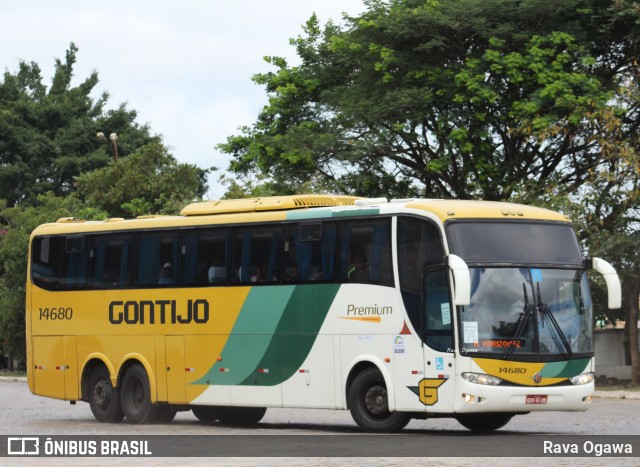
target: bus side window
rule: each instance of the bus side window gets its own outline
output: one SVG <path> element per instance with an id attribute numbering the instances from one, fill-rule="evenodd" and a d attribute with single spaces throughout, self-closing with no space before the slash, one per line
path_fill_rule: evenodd
<path id="1" fill-rule="evenodd" d="M 400 216 L 397 222 L 397 251 L 400 288 L 404 305 L 414 329 L 418 330 L 422 328 L 421 313 L 421 282 L 422 272 L 426 266 L 432 266 L 443 263 L 443 247 L 437 227 L 431 222 L 416 217 Z"/>
<path id="2" fill-rule="evenodd" d="M 202 229 L 187 231 L 183 237 L 182 252 L 183 259 L 182 263 L 183 267 L 182 280 L 182 285 L 202 285 L 206 284 L 219 285 L 225 285 L 227 281 L 228 233 L 228 229 L 224 228 L 216 229 Z"/>
<path id="3" fill-rule="evenodd" d="M 86 280 L 86 258 L 84 244 L 84 236 L 75 235 L 65 237 L 65 245 L 61 263 L 60 280 L 60 289 L 84 289 Z"/>
<path id="4" fill-rule="evenodd" d="M 135 284 L 139 286 L 151 286 L 177 284 L 179 271 L 180 257 L 180 234 L 175 231 L 158 231 L 147 233 L 139 233 L 136 237 L 136 269 Z"/>
<path id="5" fill-rule="evenodd" d="M 37 286 L 47 290 L 57 290 L 59 285 L 59 276 L 61 248 L 63 237 L 37 237 L 33 239 L 31 254 L 31 274 L 33 282 Z"/>
<path id="6" fill-rule="evenodd" d="M 425 293 L 424 307 L 425 315 L 425 341 L 428 346 L 436 350 L 444 352 L 453 347 L 452 321 L 451 312 L 451 302 L 449 294 L 447 270 L 445 268 L 429 269 L 425 275 L 424 287 Z"/>
<path id="7" fill-rule="evenodd" d="M 104 289 L 108 288 L 123 287 L 130 285 L 131 272 L 131 235 L 125 234 L 114 234 L 112 235 L 98 235 L 89 237 L 88 242 L 88 279 L 90 288 Z"/>
<path id="8" fill-rule="evenodd" d="M 284 258 L 285 272 L 283 278 L 284 282 L 332 281 L 334 277 L 335 266 L 336 238 L 337 227 L 335 222 L 308 222 L 310 223 L 288 224 L 285 231 Z"/>
<path id="9" fill-rule="evenodd" d="M 258 225 L 256 226 L 235 228 L 232 233 L 232 282 L 248 284 L 257 283 L 274 283 L 280 281 L 280 273 L 282 229 L 281 225 Z"/>
<path id="10" fill-rule="evenodd" d="M 390 219 L 372 219 L 352 221 L 344 221 L 341 226 L 339 257 L 339 280 L 344 281 L 377 284 L 388 286 L 393 286 L 393 271 L 391 255 L 391 223 Z"/>

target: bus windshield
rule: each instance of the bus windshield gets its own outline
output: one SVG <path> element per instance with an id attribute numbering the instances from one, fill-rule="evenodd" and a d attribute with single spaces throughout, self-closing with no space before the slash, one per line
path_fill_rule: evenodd
<path id="1" fill-rule="evenodd" d="M 591 324 L 592 310 L 583 259 L 575 234 L 570 224 L 550 222 L 510 221 L 474 221 L 451 222 L 447 227 L 451 251 L 464 259 L 470 267 L 471 283 L 471 303 L 465 307 L 459 307 L 462 352 L 487 353 L 507 358 L 512 355 L 537 354 L 570 356 L 574 354 L 587 354 L 592 352 Z"/>
<path id="2" fill-rule="evenodd" d="M 451 252 L 459 256 L 469 264 L 477 263 L 502 264 L 527 264 L 582 265 L 583 261 L 581 252 L 573 229 L 570 224 L 518 221 L 505 222 L 495 221 L 458 221 L 447 224 L 447 232 L 450 244 Z"/>
<path id="3" fill-rule="evenodd" d="M 462 353 L 488 353 L 507 358 L 513 355 L 536 354 L 570 357 L 574 354 L 589 354 L 593 352 L 592 335 L 592 308 L 585 270 L 518 268 L 470 268 L 472 288 L 470 304 L 459 309 Z"/>

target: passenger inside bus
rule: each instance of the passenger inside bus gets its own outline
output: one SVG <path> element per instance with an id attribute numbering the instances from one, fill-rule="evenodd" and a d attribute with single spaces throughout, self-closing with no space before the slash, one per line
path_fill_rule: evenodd
<path id="1" fill-rule="evenodd" d="M 286 269 L 286 280 L 289 282 L 296 282 L 300 281 L 300 278 L 297 264 L 295 263 L 291 263 Z"/>
<path id="2" fill-rule="evenodd" d="M 222 261 L 218 258 L 213 260 L 213 265 L 209 268 L 208 273 L 208 279 L 209 283 L 226 283 L 226 268 L 222 266 Z"/>
<path id="3" fill-rule="evenodd" d="M 366 282 L 368 279 L 369 273 L 367 264 L 363 254 L 358 252 L 353 255 L 353 259 L 352 264 L 349 269 L 347 274 L 349 281 Z"/>
<path id="4" fill-rule="evenodd" d="M 160 278 L 159 277 L 158 284 L 160 285 L 173 284 L 174 282 L 173 275 L 173 271 L 172 264 L 168 262 L 167 262 L 163 264 L 162 274 Z"/>

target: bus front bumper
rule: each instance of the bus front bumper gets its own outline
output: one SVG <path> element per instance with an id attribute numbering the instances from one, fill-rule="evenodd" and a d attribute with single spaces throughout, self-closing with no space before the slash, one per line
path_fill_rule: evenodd
<path id="1" fill-rule="evenodd" d="M 454 404 L 455 413 L 505 412 L 518 413 L 538 411 L 584 411 L 588 409 L 591 403 L 595 388 L 594 383 L 578 385 L 531 387 L 515 386 L 489 386 L 472 383 L 459 379 Z"/>

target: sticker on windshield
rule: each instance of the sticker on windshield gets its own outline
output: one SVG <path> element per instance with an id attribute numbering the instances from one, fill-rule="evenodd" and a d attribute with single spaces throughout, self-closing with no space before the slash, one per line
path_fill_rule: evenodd
<path id="1" fill-rule="evenodd" d="M 444 303 L 441 303 L 441 313 L 442 325 L 445 326 L 450 325 L 451 323 L 450 306 L 448 302 Z"/>
<path id="2" fill-rule="evenodd" d="M 540 269 L 530 269 L 533 283 L 542 283 L 543 281 L 542 273 Z"/>
<path id="3" fill-rule="evenodd" d="M 463 337 L 465 343 L 469 343 L 478 344 L 478 322 L 463 322 Z"/>

